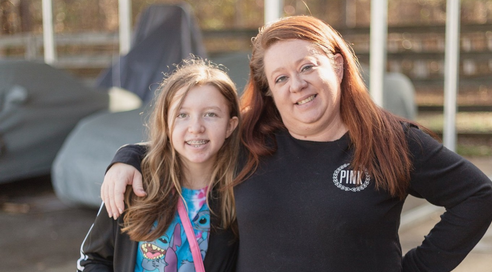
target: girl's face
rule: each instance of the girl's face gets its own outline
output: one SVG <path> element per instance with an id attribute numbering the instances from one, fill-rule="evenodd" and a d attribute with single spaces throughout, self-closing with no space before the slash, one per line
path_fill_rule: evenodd
<path id="1" fill-rule="evenodd" d="M 343 75 L 343 58 L 339 53 L 330 58 L 311 42 L 294 39 L 277 42 L 267 49 L 264 56 L 265 72 L 274 101 L 284 124 L 292 136 L 299 139 L 326 141 L 339 139 L 346 131 L 340 115 L 340 85 Z"/>
<path id="2" fill-rule="evenodd" d="M 217 153 L 224 143 L 225 139 L 230 136 L 238 124 L 238 118 L 234 117 L 230 118 L 230 111 L 227 102 L 225 98 L 216 87 L 210 85 L 194 86 L 187 93 L 180 108 L 178 108 L 182 96 L 185 92 L 184 88 L 177 92 L 170 106 L 168 123 L 171 125 L 171 139 L 175 149 L 186 167 L 199 166 L 212 167 L 215 161 Z"/>

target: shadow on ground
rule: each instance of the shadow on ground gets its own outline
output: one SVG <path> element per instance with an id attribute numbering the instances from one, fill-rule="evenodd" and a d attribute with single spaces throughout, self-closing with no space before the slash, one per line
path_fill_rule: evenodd
<path id="1" fill-rule="evenodd" d="M 76 260 L 79 255 L 79 248 L 96 215 L 97 210 L 70 206 L 63 203 L 55 196 L 49 176 L 45 176 L 11 183 L 0 185 L 0 202 L 1 206 L 0 215 L 0 271 L 10 272 L 15 271 L 21 272 L 34 271 L 76 271 Z"/>

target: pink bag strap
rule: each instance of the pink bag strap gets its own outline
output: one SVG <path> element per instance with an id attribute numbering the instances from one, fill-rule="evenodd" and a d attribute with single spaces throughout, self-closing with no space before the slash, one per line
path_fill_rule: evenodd
<path id="1" fill-rule="evenodd" d="M 198 244 L 195 236 L 194 231 L 192 226 L 186 209 L 183 203 L 183 199 L 181 197 L 178 202 L 178 212 L 186 234 L 190 247 L 192 254 L 193 259 L 196 272 L 205 272 L 205 270 L 202 258 Z"/>

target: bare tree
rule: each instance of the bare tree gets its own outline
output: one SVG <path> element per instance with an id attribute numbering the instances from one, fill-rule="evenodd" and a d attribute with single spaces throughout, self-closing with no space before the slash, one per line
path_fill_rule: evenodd
<path id="1" fill-rule="evenodd" d="M 18 9 L 19 11 L 19 17 L 21 22 L 20 25 L 21 32 L 30 32 L 32 29 L 32 17 L 30 13 L 30 0 L 20 0 Z"/>

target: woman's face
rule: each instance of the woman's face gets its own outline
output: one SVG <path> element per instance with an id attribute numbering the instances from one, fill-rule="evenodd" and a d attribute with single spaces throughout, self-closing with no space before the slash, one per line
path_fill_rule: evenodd
<path id="1" fill-rule="evenodd" d="M 270 90 L 283 122 L 292 136 L 298 139 L 320 141 L 327 141 L 339 139 L 347 131 L 340 117 L 340 85 L 343 75 L 343 57 L 339 54 L 335 54 L 331 59 L 311 42 L 295 39 L 277 42 L 265 51 L 264 61 L 265 65 L 265 72 Z"/>

